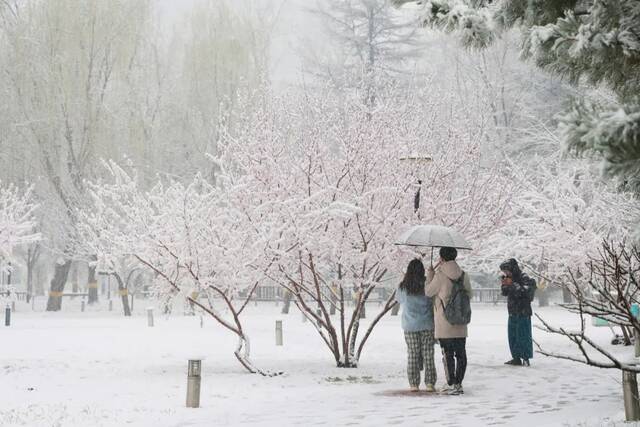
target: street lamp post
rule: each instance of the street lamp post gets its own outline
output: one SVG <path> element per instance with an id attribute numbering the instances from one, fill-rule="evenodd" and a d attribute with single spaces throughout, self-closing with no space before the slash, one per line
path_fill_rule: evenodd
<path id="1" fill-rule="evenodd" d="M 415 173 L 418 169 L 419 165 L 423 165 L 432 161 L 432 157 L 427 155 L 412 154 L 401 158 L 398 160 L 405 162 L 411 162 L 414 166 L 414 175 L 421 176 L 417 173 Z M 420 206 L 421 194 L 422 179 L 418 176 L 417 183 L 417 188 L 416 192 L 414 196 L 414 213 L 419 217 L 419 210 Z M 397 315 L 399 311 L 399 304 L 396 303 L 392 310 L 391 315 Z"/>
<path id="2" fill-rule="evenodd" d="M 414 197 L 414 213 L 419 214 L 420 201 L 421 197 L 421 192 L 422 180 L 420 176 L 417 172 L 420 166 L 432 161 L 432 157 L 428 155 L 411 154 L 407 156 L 399 158 L 401 161 L 410 162 L 414 165 L 414 175 L 418 175 L 417 183 L 418 185 L 417 190 Z"/>

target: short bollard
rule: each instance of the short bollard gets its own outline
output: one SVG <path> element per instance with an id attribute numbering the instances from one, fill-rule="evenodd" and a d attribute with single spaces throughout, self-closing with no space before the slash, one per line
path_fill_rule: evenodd
<path id="1" fill-rule="evenodd" d="M 11 316 L 11 309 L 9 304 L 7 304 L 5 310 L 5 326 L 10 326 Z"/>
<path id="2" fill-rule="evenodd" d="M 629 371 L 622 371 L 623 379 L 623 395 L 626 421 L 635 421 L 640 420 L 640 403 L 638 399 L 638 389 L 636 373 Z"/>
<path id="3" fill-rule="evenodd" d="M 200 401 L 201 373 L 201 360 L 195 359 L 190 359 L 188 362 L 188 378 L 187 389 L 186 406 L 192 408 L 198 408 Z"/>
<path id="4" fill-rule="evenodd" d="M 282 320 L 276 320 L 275 332 L 276 334 L 276 346 L 282 346 L 283 344 L 283 337 Z"/>
<path id="5" fill-rule="evenodd" d="M 391 314 L 393 316 L 397 316 L 399 311 L 400 305 L 397 303 L 395 303 L 392 309 Z"/>
<path id="6" fill-rule="evenodd" d="M 81 312 L 84 312 L 85 310 L 85 301 L 83 301 L 85 300 L 81 301 Z"/>
<path id="7" fill-rule="evenodd" d="M 108 306 L 108 310 L 111 311 L 113 310 L 113 301 L 111 300 L 109 300 Z"/>
<path id="8" fill-rule="evenodd" d="M 150 308 L 152 307 L 148 308 L 147 309 L 148 327 L 154 327 L 153 308 Z"/>

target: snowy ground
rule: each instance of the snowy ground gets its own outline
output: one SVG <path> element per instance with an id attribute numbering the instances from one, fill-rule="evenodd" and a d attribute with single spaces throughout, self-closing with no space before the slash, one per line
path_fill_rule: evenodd
<path id="1" fill-rule="evenodd" d="M 19 302 L 10 327 L 0 326 L 0 426 L 112 426 L 313 425 L 342 426 L 431 425 L 454 426 L 500 425 L 536 426 L 549 425 L 621 425 L 624 417 L 619 371 L 597 369 L 536 355 L 529 369 L 502 365 L 509 355 L 506 340 L 506 306 L 475 305 L 468 343 L 469 364 L 463 396 L 393 396 L 393 391 L 406 390 L 405 347 L 398 317 L 385 316 L 365 348 L 359 369 L 338 369 L 317 334 L 295 309 L 283 316 L 272 302 L 250 307 L 244 320 L 252 340 L 253 362 L 265 369 L 287 372 L 282 377 L 266 378 L 245 373 L 232 355 L 236 339 L 207 318 L 201 329 L 199 317 L 182 316 L 156 317 L 154 328 L 147 327 L 143 307 L 137 307 L 132 319 L 101 309 L 80 313 L 78 301 L 65 302 L 67 311 L 59 313 L 35 312 Z M 185 408 L 187 359 L 194 355 L 204 355 L 201 406 L 198 410 Z M 575 326 L 575 319 L 556 307 L 537 311 L 557 325 Z M 564 340 L 534 330 L 534 338 L 554 350 L 574 350 Z M 284 320 L 284 347 L 275 347 L 274 326 L 276 318 Z M 599 328 L 593 332 L 605 343 L 612 337 L 608 328 Z M 443 377 L 441 361 L 437 360 L 440 384 Z M 629 352 L 633 349 L 614 347 L 614 352 Z"/>

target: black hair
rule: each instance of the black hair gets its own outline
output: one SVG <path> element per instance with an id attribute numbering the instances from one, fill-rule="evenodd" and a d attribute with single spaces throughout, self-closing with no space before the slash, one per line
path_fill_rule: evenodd
<path id="1" fill-rule="evenodd" d="M 441 247 L 439 251 L 440 257 L 445 261 L 450 261 L 455 260 L 457 256 L 457 252 L 456 248 L 450 247 Z"/>
<path id="2" fill-rule="evenodd" d="M 499 265 L 500 270 L 505 271 L 512 273 L 513 280 L 519 280 L 522 274 L 521 270 L 516 259 L 511 258 L 503 262 Z"/>
<path id="3" fill-rule="evenodd" d="M 415 258 L 408 264 L 406 272 L 402 281 L 399 286 L 399 288 L 404 290 L 411 295 L 424 295 L 425 277 L 425 271 L 424 266 L 421 260 L 417 258 Z"/>

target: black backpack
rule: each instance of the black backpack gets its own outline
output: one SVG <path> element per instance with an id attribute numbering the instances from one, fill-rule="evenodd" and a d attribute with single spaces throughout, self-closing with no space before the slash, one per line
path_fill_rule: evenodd
<path id="1" fill-rule="evenodd" d="M 453 286 L 448 303 L 444 309 L 444 315 L 447 321 L 452 325 L 465 325 L 471 322 L 471 308 L 469 295 L 464 287 L 464 279 L 465 273 L 463 272 L 459 278 L 455 280 L 452 280 Z"/>

